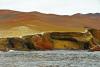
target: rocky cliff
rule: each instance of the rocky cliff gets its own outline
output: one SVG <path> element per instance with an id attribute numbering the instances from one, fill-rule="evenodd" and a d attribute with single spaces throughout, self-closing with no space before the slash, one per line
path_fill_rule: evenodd
<path id="1" fill-rule="evenodd" d="M 55 49 L 59 49 L 61 47 L 64 49 L 83 49 L 90 49 L 90 48 L 91 47 L 95 47 L 91 49 L 94 49 L 98 47 L 94 46 L 95 45 L 100 44 L 100 14 L 98 13 L 81 14 L 79 13 L 74 15 L 68 16 L 69 15 L 64 15 L 46 14 L 38 12 L 22 12 L 10 10 L 0 10 L 0 46 L 3 48 L 0 48 L 0 50 L 7 50 L 11 49 L 18 50 L 31 50 L 35 49 L 36 50 Z M 39 33 L 43 34 L 45 32 L 57 32 L 57 34 L 61 34 L 58 32 L 64 32 L 64 35 L 62 36 L 59 35 L 55 36 L 55 34 L 52 38 L 51 34 L 49 35 L 46 34 L 44 35 L 37 34 Z M 83 34 L 85 29 L 86 28 L 90 28 L 89 32 L 90 32 L 93 37 L 88 36 L 88 34 L 87 33 Z M 80 44 L 82 45 L 83 43 L 83 46 L 80 46 Z M 87 44 L 87 46 L 85 45 L 84 47 L 84 44 Z M 69 44 L 71 45 L 69 47 L 68 43 Z M 63 45 L 63 44 L 67 44 L 67 45 Z M 67 33 L 70 32 L 72 33 Z M 67 36 L 67 40 L 66 38 Z M 64 41 L 61 41 L 62 40 Z M 54 45 L 55 44 L 57 45 Z M 62 46 L 61 45 L 62 43 Z"/>
<path id="2" fill-rule="evenodd" d="M 24 51 L 39 50 L 56 50 L 58 49 L 63 50 L 67 49 L 66 50 L 72 49 L 73 50 L 97 50 L 95 51 L 100 50 L 100 42 L 98 38 L 93 36 L 96 36 L 92 34 L 91 31 L 88 31 L 84 33 L 80 32 L 46 32 L 42 34 L 38 33 L 39 34 L 27 35 L 20 37 L 14 37 L 0 38 L 0 50 L 3 51 L 15 50 L 20 51 Z"/>

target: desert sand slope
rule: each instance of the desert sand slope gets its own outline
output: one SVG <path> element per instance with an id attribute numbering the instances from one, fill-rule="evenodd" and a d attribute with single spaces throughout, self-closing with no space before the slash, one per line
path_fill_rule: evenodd
<path id="1" fill-rule="evenodd" d="M 53 29 L 57 27 L 57 28 L 61 29 L 62 28 L 68 28 L 75 27 L 73 28 L 84 27 L 90 27 L 98 29 L 100 29 L 100 15 L 99 13 L 91 14 L 93 13 L 87 14 L 76 14 L 71 16 L 65 15 L 61 15 L 49 14 L 45 14 L 38 12 L 21 12 L 9 10 L 0 10 L 0 29 L 7 29 L 12 27 L 21 26 L 28 26 L 26 25 L 31 26 L 33 25 L 38 26 L 43 29 L 46 28 L 47 28 L 48 31 L 50 27 L 53 27 Z"/>
<path id="2" fill-rule="evenodd" d="M 0 10 L 0 38 L 2 35 L 2 37 L 6 36 L 4 37 L 9 36 L 21 36 L 23 35 L 36 33 L 41 32 L 49 32 L 53 31 L 58 32 L 82 32 L 84 31 L 84 27 L 88 27 L 98 29 L 100 29 L 100 14 L 98 13 L 91 14 L 93 13 L 87 14 L 76 14 L 71 16 L 65 15 L 60 15 L 50 14 L 46 14 L 38 12 L 22 12 L 10 10 Z"/>

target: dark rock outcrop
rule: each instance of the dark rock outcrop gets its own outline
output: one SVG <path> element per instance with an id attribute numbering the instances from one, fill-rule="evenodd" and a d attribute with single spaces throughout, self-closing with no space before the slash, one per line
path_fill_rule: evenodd
<path id="1" fill-rule="evenodd" d="M 25 45 L 25 41 L 21 38 L 15 37 L 11 37 L 13 38 L 7 38 L 8 44 L 7 44 L 9 49 L 14 50 L 27 50 L 28 49 L 26 43 Z"/>
<path id="2" fill-rule="evenodd" d="M 7 38 L 0 38 L 0 51 L 8 51 L 8 42 Z"/>
<path id="3" fill-rule="evenodd" d="M 34 42 L 32 38 L 34 35 L 28 35 L 21 37 L 23 38 L 26 45 L 29 50 L 36 50 L 35 45 L 34 47 Z"/>

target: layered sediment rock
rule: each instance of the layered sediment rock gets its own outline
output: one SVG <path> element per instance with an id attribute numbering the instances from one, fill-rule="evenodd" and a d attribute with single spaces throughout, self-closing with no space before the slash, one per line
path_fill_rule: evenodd
<path id="1" fill-rule="evenodd" d="M 38 34 L 30 35 L 22 36 L 22 38 L 17 37 L 5 38 L 0 38 L 0 49 L 1 51 L 16 50 L 22 50 L 20 51 L 25 50 L 48 50 L 63 49 L 74 49 L 87 50 L 89 49 L 94 51 L 95 50 L 100 50 L 100 45 L 99 45 L 100 43 L 97 41 L 99 41 L 99 37 L 95 36 L 97 35 L 93 33 L 94 32 L 90 30 L 84 33 L 78 32 L 47 32 L 43 34 Z M 98 32 L 97 30 L 96 32 Z"/>
<path id="2" fill-rule="evenodd" d="M 59 50 L 62 46 L 63 49 L 89 49 L 92 44 L 90 44 L 90 42 L 92 38 L 92 34 L 88 32 L 84 33 L 76 32 L 54 32 L 50 34 L 52 39 L 54 40 L 54 44 L 55 48 L 59 48 Z"/>

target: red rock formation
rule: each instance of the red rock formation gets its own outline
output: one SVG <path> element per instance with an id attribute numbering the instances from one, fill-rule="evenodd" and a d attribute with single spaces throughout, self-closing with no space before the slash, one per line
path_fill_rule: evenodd
<path id="1" fill-rule="evenodd" d="M 37 49 L 44 50 L 48 50 L 53 49 L 53 44 L 48 37 L 48 36 L 43 35 L 45 36 L 39 35 L 38 34 L 36 35 L 33 37 L 32 36 L 34 43 L 34 44 Z"/>
<path id="2" fill-rule="evenodd" d="M 100 51 L 100 45 L 97 45 L 93 47 L 89 50 L 94 51 Z"/>

